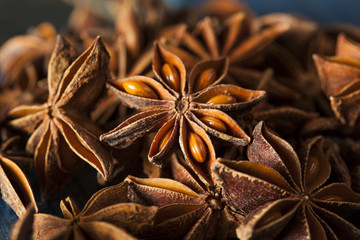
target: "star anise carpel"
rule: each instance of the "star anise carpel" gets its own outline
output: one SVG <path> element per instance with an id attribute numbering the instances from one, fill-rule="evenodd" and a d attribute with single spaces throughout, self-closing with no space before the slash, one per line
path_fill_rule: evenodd
<path id="1" fill-rule="evenodd" d="M 265 92 L 249 90 L 233 85 L 217 84 L 225 77 L 229 61 L 225 58 L 200 62 L 188 74 L 181 59 L 164 48 L 161 43 L 156 43 L 153 62 L 153 70 L 157 79 L 139 76 L 130 77 L 116 81 L 110 83 L 110 89 L 116 93 L 120 99 L 128 105 L 142 111 L 126 120 L 113 130 L 100 136 L 101 141 L 118 148 L 126 147 L 138 138 L 151 131 L 158 131 L 151 145 L 148 157 L 150 161 L 161 166 L 165 164 L 164 159 L 170 152 L 178 138 L 180 146 L 187 160 L 200 175 L 208 180 L 210 179 L 209 170 L 210 165 L 215 159 L 215 153 L 210 139 L 207 133 L 229 142 L 239 145 L 245 145 L 251 140 L 237 123 L 223 111 L 230 111 L 246 109 L 254 105 L 264 97 Z"/>
<path id="2" fill-rule="evenodd" d="M 345 219 L 360 210 L 360 195 L 356 193 L 345 183 L 336 182 L 325 184 L 329 177 L 331 168 L 323 148 L 324 138 L 318 137 L 310 139 L 306 144 L 301 159 L 288 143 L 265 128 L 264 123 L 260 122 L 253 132 L 254 139 L 248 148 L 248 157 L 250 161 L 243 161 L 235 162 L 221 159 L 214 164 L 213 170 L 224 192 L 225 199 L 235 207 L 248 213 L 237 230 L 237 234 L 240 239 L 262 239 L 266 237 L 270 239 L 285 239 L 289 238 L 314 239 L 355 239 L 360 237 L 360 230 Z"/>
<path id="3" fill-rule="evenodd" d="M 322 57 L 318 55 L 314 55 L 314 59 L 323 90 L 330 100 L 332 109 L 336 117 L 343 123 L 349 124 L 352 127 L 356 125 L 359 119 L 360 112 L 359 103 L 360 90 L 359 85 L 359 73 L 360 49 L 359 44 L 348 39 L 342 33 L 338 37 L 336 48 L 336 53 L 334 57 Z"/>
<path id="4" fill-rule="evenodd" d="M 104 88 L 107 77 L 108 55 L 100 38 L 97 38 L 93 45 L 77 58 L 76 52 L 65 39 L 59 36 L 49 64 L 48 75 L 49 96 L 47 102 L 41 105 L 20 106 L 12 109 L 8 116 L 13 119 L 9 122 L 13 127 L 23 130 L 31 135 L 27 143 L 26 149 L 29 153 L 34 154 L 34 164 L 42 191 L 42 198 L 48 198 L 53 196 L 77 169 L 82 159 L 93 167 L 105 178 L 109 176 L 112 168 L 109 154 L 103 145 L 99 142 L 98 137 L 101 132 L 88 118 L 88 110 L 101 93 Z"/>

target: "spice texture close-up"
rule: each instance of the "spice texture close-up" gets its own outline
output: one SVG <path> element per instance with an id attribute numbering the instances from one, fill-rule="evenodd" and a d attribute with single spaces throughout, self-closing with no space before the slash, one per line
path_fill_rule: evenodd
<path id="1" fill-rule="evenodd" d="M 353 1 L 275 1 L 270 5 L 267 1 L 213 0 L 184 1 L 178 0 L 40 0 L 16 2 L 5 0 L 0 3 L 0 210 L 0 239 L 22 240 L 147 239 L 221 239 L 259 240 L 266 239 L 323 240 L 360 240 L 360 20 L 357 13 L 360 3 Z"/>

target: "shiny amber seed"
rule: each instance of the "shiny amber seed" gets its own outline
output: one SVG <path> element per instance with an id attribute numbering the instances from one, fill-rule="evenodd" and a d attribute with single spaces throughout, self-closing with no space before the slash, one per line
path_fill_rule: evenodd
<path id="1" fill-rule="evenodd" d="M 171 135 L 172 129 L 171 129 L 167 131 L 162 137 L 159 144 L 158 151 L 161 152 L 165 146 L 169 139 Z"/>
<path id="2" fill-rule="evenodd" d="M 319 171 L 319 162 L 317 158 L 315 157 L 310 156 L 307 163 L 308 166 L 307 167 L 308 171 L 307 169 L 306 182 L 309 184 L 311 184 L 316 178 Z"/>
<path id="3" fill-rule="evenodd" d="M 236 98 L 230 95 L 224 94 L 220 94 L 213 97 L 207 101 L 207 104 L 228 104 L 237 103 Z"/>
<path id="4" fill-rule="evenodd" d="M 261 228 L 261 227 L 265 226 L 270 223 L 273 222 L 282 217 L 282 213 L 278 211 L 274 211 L 269 213 L 261 219 L 257 224 L 257 228 Z"/>
<path id="5" fill-rule="evenodd" d="M 167 84 L 173 89 L 176 91 L 179 91 L 180 83 L 180 79 L 179 74 L 175 67 L 173 65 L 166 63 L 162 66 L 162 72 Z"/>
<path id="6" fill-rule="evenodd" d="M 193 132 L 189 132 L 188 138 L 188 142 L 191 155 L 196 162 L 202 163 L 206 160 L 207 154 L 207 152 L 206 147 L 204 142 L 200 137 L 200 136 Z"/>
<path id="7" fill-rule="evenodd" d="M 209 69 L 204 70 L 200 75 L 195 82 L 194 87 L 194 91 L 196 92 L 204 89 L 210 85 L 215 81 L 216 77 L 216 72 L 213 68 L 209 68 Z"/>
<path id="8" fill-rule="evenodd" d="M 221 120 L 217 118 L 210 116 L 204 116 L 206 117 L 202 117 L 200 120 L 208 126 L 217 130 L 221 132 L 226 132 L 227 130 L 227 128 L 224 122 Z"/>
<path id="9" fill-rule="evenodd" d="M 35 29 L 44 37 L 50 39 L 56 36 L 56 30 L 52 24 L 45 22 L 43 23 L 42 23 Z"/>
<path id="10" fill-rule="evenodd" d="M 126 92 L 132 95 L 134 95 L 146 98 L 158 99 L 158 97 L 154 90 L 146 84 L 142 82 L 134 81 L 127 81 L 123 83 L 123 87 Z"/>

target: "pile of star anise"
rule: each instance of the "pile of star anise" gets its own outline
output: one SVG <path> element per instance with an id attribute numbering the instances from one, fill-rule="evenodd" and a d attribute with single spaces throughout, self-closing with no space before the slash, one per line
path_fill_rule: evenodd
<path id="1" fill-rule="evenodd" d="M 83 5 L 75 5 L 66 29 L 59 32 L 49 23 L 43 23 L 23 35 L 10 38 L 0 47 L 0 184 L 2 197 L 20 218 L 12 230 L 11 239 L 301 239 L 360 239 L 360 28 L 344 25 L 320 26 L 314 22 L 287 14 L 254 15 L 246 6 L 234 0 L 214 0 L 176 12 L 169 10 L 161 0 L 114 0 L 104 1 L 112 15 L 105 19 Z M 54 199 L 85 164 L 97 170 L 97 181 L 103 188 L 92 196 L 80 211 L 71 195 L 59 203 L 64 217 L 38 211 L 37 203 Z M 35 172 L 42 199 L 35 199 L 32 188 L 26 177 Z"/>

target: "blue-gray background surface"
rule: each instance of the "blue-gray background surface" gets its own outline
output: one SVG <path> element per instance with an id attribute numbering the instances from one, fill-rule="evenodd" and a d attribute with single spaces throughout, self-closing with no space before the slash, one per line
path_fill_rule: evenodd
<path id="1" fill-rule="evenodd" d="M 62 28 L 66 25 L 68 15 L 71 10 L 70 6 L 58 0 L 0 0 L 0 43 L 17 34 L 22 34 L 30 26 L 35 26 L 43 21 L 48 21 L 54 23 L 58 30 Z M 246 0 L 247 3 L 256 13 L 260 15 L 272 12 L 284 12 L 301 14 L 321 23 L 345 22 L 360 25 L 360 18 L 359 14 L 360 4 L 360 0 Z M 192 4 L 206 0 L 164 0 L 175 8 L 187 4 Z"/>
<path id="2" fill-rule="evenodd" d="M 66 26 L 67 20 L 72 8 L 60 1 L 52 0 L 0 0 L 0 44 L 12 36 L 24 33 L 29 26 L 35 26 L 41 22 L 48 21 L 54 24 L 58 31 Z M 258 15 L 274 12 L 283 12 L 300 14 L 323 24 L 339 22 L 345 22 L 360 25 L 360 18 L 359 14 L 360 4 L 360 0 L 260 0 L 248 0 L 247 3 Z M 56 201 L 40 203 L 39 208 L 42 209 L 52 210 L 55 214 L 59 214 L 58 201 L 63 198 L 68 194 L 77 199 L 76 196 L 83 196 L 77 201 L 81 208 L 90 195 L 100 188 L 96 183 L 95 172 L 91 169 L 85 167 L 75 178 L 72 185 L 61 194 Z M 13 223 L 17 218 L 11 209 L 0 199 L 0 239 L 7 239 L 11 227 Z M 201 1 L 187 0 L 167 0 L 172 7 L 176 8 L 186 4 L 193 4 Z M 38 198 L 38 186 L 36 183 L 34 174 L 32 174 L 31 181 Z M 81 181 L 84 177 L 90 180 L 87 182 Z"/>

